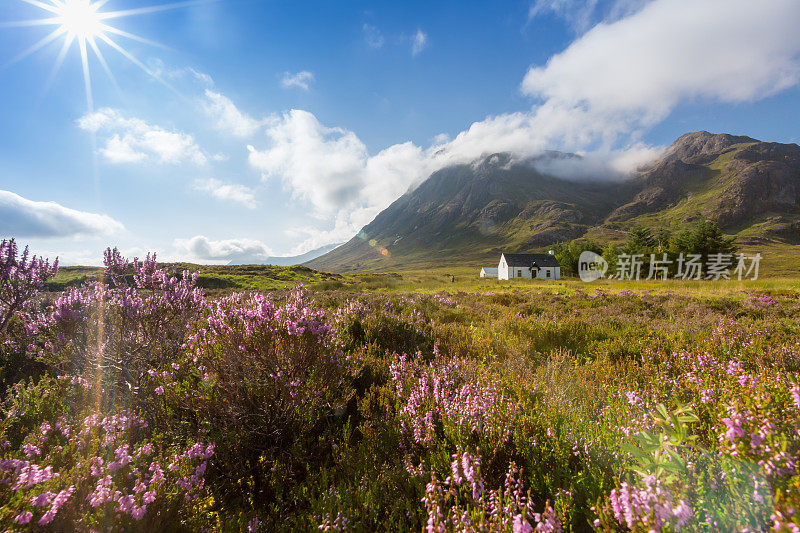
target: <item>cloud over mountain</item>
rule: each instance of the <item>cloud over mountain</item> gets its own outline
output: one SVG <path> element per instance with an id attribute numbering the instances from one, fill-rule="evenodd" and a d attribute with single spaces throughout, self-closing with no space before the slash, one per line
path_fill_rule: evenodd
<path id="1" fill-rule="evenodd" d="M 405 192 L 412 183 L 423 176 L 427 164 L 422 149 L 410 143 L 394 145 L 370 157 L 366 147 L 354 132 L 345 129 L 325 126 L 310 112 L 299 110 L 292 110 L 274 119 L 266 131 L 267 145 L 263 149 L 248 146 L 250 164 L 264 173 L 265 179 L 280 179 L 296 198 L 307 202 L 312 206 L 314 215 L 320 218 L 335 216 L 343 210 L 348 213 L 347 231 L 366 223 L 389 203 Z"/>
<path id="2" fill-rule="evenodd" d="M 797 84 L 800 77 L 800 37 L 795 22 L 800 19 L 800 3 L 792 0 L 769 0 L 757 3 L 746 0 L 655 0 L 634 14 L 612 23 L 600 23 L 576 40 L 564 51 L 550 58 L 546 65 L 531 67 L 521 84 L 523 92 L 542 101 L 534 110 L 531 119 L 536 125 L 555 126 L 544 129 L 566 140 L 578 138 L 610 144 L 633 135 L 661 121 L 681 102 L 700 100 L 735 103 L 760 99 Z"/>
<path id="3" fill-rule="evenodd" d="M 641 143 L 643 133 L 667 117 L 678 104 L 700 100 L 733 103 L 760 99 L 797 84 L 800 77 L 800 37 L 792 22 L 800 19 L 800 4 L 792 0 L 770 0 L 757 4 L 744 0 L 655 0 L 645 5 L 637 1 L 616 2 L 604 20 L 581 35 L 544 65 L 532 66 L 522 80 L 520 90 L 534 100 L 530 109 L 490 116 L 472 124 L 451 139 L 442 135 L 427 148 L 410 142 L 396 144 L 372 155 L 355 131 L 324 124 L 310 111 L 295 109 L 260 120 L 250 118 L 224 96 L 208 91 L 205 96 L 215 104 L 218 126 L 242 137 L 253 135 L 263 126 L 267 142 L 255 140 L 248 146 L 250 166 L 261 171 L 265 180 L 279 180 L 297 201 L 308 203 L 313 217 L 334 224 L 330 230 L 310 232 L 304 248 L 340 241 L 354 233 L 394 200 L 435 171 L 449 165 L 473 161 L 486 153 L 509 152 L 519 159 L 534 158 L 551 149 L 578 153 L 584 157 L 548 162 L 544 171 L 574 179 L 614 179 L 658 157 L 662 149 Z M 574 2 L 549 0 L 535 3 L 532 16 L 544 10 L 563 12 Z M 364 34 L 375 49 L 383 45 L 382 36 L 373 26 L 364 25 Z M 425 45 L 428 37 L 420 30 L 412 41 L 417 54 Z M 593 5 L 580 14 L 591 21 Z M 708 46 L 712 41 L 726 46 Z"/>

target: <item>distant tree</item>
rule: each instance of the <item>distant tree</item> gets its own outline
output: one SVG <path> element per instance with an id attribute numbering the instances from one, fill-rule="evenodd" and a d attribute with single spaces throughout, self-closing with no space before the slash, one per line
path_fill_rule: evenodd
<path id="1" fill-rule="evenodd" d="M 725 237 L 718 225 L 712 221 L 703 219 L 699 221 L 691 230 L 684 231 L 677 235 L 671 240 L 670 247 L 670 251 L 675 254 L 683 253 L 686 254 L 698 254 L 702 256 L 704 261 L 712 254 L 723 253 L 727 254 L 736 252 L 736 248 L 733 243 L 733 238 Z"/>
<path id="2" fill-rule="evenodd" d="M 671 235 L 670 231 L 665 228 L 662 228 L 657 231 L 655 235 L 656 245 L 659 252 L 665 252 L 668 250 L 671 239 Z"/>
<path id="3" fill-rule="evenodd" d="M 602 257 L 605 259 L 609 266 L 609 270 L 613 272 L 616 267 L 618 257 L 621 252 L 620 248 L 617 244 L 609 243 L 602 250 Z"/>
<path id="4" fill-rule="evenodd" d="M 653 252 L 658 240 L 653 235 L 651 229 L 641 226 L 634 226 L 629 232 L 628 238 L 624 246 L 623 251 L 628 254 L 642 254 L 646 256 Z"/>
<path id="5" fill-rule="evenodd" d="M 553 250 L 556 258 L 562 268 L 562 272 L 568 275 L 577 275 L 578 271 L 578 265 L 580 256 L 583 251 L 592 251 L 598 254 L 602 253 L 602 248 L 597 244 L 591 241 L 583 239 L 575 239 L 566 243 L 559 243 L 553 246 Z"/>

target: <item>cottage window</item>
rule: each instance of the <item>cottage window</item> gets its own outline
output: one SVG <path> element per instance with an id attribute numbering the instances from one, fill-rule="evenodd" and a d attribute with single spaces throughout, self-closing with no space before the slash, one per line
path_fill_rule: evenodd
<path id="1" fill-rule="evenodd" d="M 552 271 L 548 270 L 546 272 L 546 277 L 549 278 L 550 278 L 551 274 L 551 272 Z"/>
<path id="2" fill-rule="evenodd" d="M 516 277 L 522 277 L 522 271 L 520 268 L 518 271 L 518 276 Z"/>

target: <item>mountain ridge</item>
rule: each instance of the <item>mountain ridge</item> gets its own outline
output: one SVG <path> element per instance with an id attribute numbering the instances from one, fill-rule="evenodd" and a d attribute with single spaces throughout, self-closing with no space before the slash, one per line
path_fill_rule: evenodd
<path id="1" fill-rule="evenodd" d="M 682 135 L 657 159 L 622 181 L 562 178 L 541 172 L 534 159 L 518 160 L 507 153 L 490 154 L 471 163 L 454 165 L 438 170 L 416 188 L 400 197 L 344 245 L 304 264 L 315 269 L 342 271 L 421 267 L 444 261 L 479 261 L 498 255 L 498 251 L 536 250 L 557 242 L 584 237 L 602 242 L 617 239 L 634 224 L 679 231 L 700 218 L 710 218 L 741 242 L 755 244 L 772 241 L 793 244 L 800 242 L 800 145 L 771 143 L 747 137 L 698 131 Z M 547 152 L 539 158 L 579 158 L 574 154 Z"/>

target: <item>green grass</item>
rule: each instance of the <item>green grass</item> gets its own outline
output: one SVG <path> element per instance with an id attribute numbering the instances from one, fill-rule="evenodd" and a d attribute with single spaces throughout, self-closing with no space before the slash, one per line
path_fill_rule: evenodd
<path id="1" fill-rule="evenodd" d="M 411 267 L 394 270 L 386 267 L 376 272 L 341 274 L 322 272 L 301 266 L 285 267 L 266 265 L 200 265 L 188 263 L 174 263 L 176 271 L 200 272 L 199 285 L 213 294 L 234 291 L 268 291 L 290 289 L 300 284 L 317 291 L 332 290 L 418 291 L 423 292 L 474 292 L 534 290 L 557 294 L 571 294 L 576 291 L 593 292 L 598 288 L 612 292 L 623 290 L 646 290 L 654 292 L 691 292 L 720 295 L 771 290 L 800 291 L 800 246 L 775 243 L 757 247 L 743 247 L 742 251 L 749 254 L 759 252 L 763 255 L 759 281 L 685 281 L 671 280 L 660 282 L 606 280 L 587 284 L 576 278 L 568 277 L 558 281 L 534 280 L 499 281 L 478 276 L 481 266 L 494 266 L 492 259 L 484 262 L 455 258 L 451 262 L 467 266 L 429 268 Z M 79 285 L 85 281 L 98 279 L 104 269 L 98 267 L 65 267 L 60 269 L 58 275 L 46 285 L 46 290 L 55 292 Z M 455 283 L 451 282 L 451 275 L 455 275 Z"/>
<path id="2" fill-rule="evenodd" d="M 512 293 L 516 291 L 535 292 L 550 294 L 572 295 L 578 292 L 593 293 L 598 289 L 613 294 L 626 290 L 656 294 L 676 293 L 686 295 L 698 295 L 706 297 L 746 297 L 754 293 L 771 292 L 775 291 L 800 294 L 800 276 L 769 276 L 754 280 L 687 281 L 679 280 L 655 281 L 602 280 L 586 284 L 577 278 L 569 277 L 556 281 L 538 280 L 501 280 L 478 277 L 479 267 L 469 267 L 404 270 L 390 273 L 349 276 L 344 286 L 353 289 L 377 290 L 387 292 L 407 292 L 434 293 L 442 291 L 452 293 Z M 451 283 L 451 275 L 455 275 L 456 281 Z M 783 267 L 773 265 L 775 271 Z"/>
<path id="3" fill-rule="evenodd" d="M 269 265 L 201 265 L 189 263 L 171 263 L 165 265 L 168 271 L 172 269 L 177 273 L 187 270 L 201 273 L 197 284 L 202 288 L 213 291 L 222 290 L 266 291 L 291 288 L 299 284 L 309 285 L 341 283 L 344 277 L 338 274 L 317 271 L 303 266 L 284 267 Z M 74 286 L 78 286 L 85 281 L 96 280 L 102 275 L 103 269 L 99 267 L 79 267 L 62 267 L 55 278 L 46 284 L 46 290 L 55 292 Z"/>

